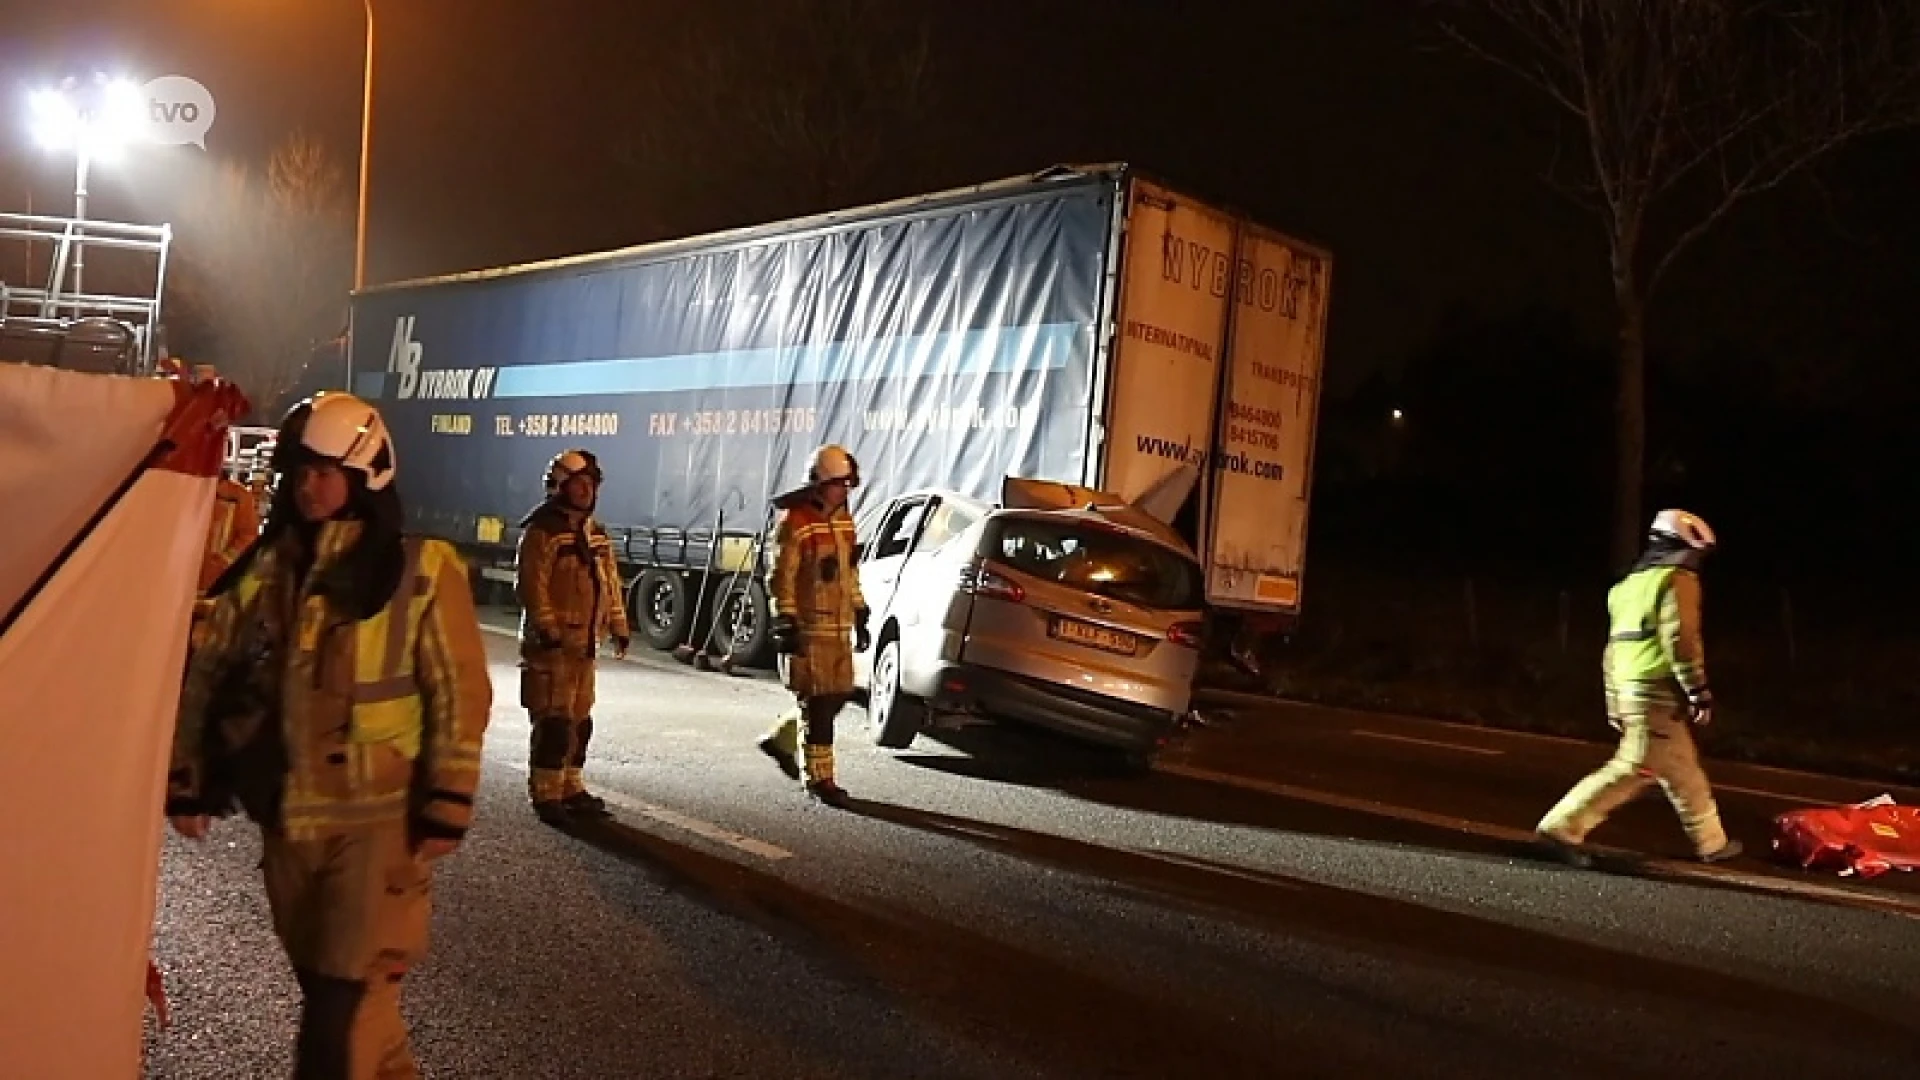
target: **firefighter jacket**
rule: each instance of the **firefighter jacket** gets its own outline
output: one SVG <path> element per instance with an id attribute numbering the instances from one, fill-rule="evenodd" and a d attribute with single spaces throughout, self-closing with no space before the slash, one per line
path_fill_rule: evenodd
<path id="1" fill-rule="evenodd" d="M 853 556 L 856 541 L 855 522 L 845 509 L 830 513 L 818 502 L 807 501 L 783 511 L 775 531 L 776 555 L 770 578 L 769 596 L 774 615 L 790 615 L 804 635 L 837 635 L 845 639 L 856 625 L 858 611 L 865 608 Z"/>
<path id="2" fill-rule="evenodd" d="M 769 598 L 773 615 L 791 617 L 799 631 L 799 652 L 786 660 L 785 683 L 799 699 L 848 694 L 853 691 L 852 646 L 851 633 L 865 602 L 860 592 L 854 558 L 855 524 L 845 509 L 830 513 L 817 501 L 807 499 L 784 509 L 775 532 L 776 553 L 770 577 Z"/>
<path id="3" fill-rule="evenodd" d="M 248 488 L 229 478 L 222 476 L 216 482 L 215 499 L 198 581 L 198 592 L 204 595 L 218 579 L 259 536 L 260 522 L 254 495 Z"/>
<path id="4" fill-rule="evenodd" d="M 470 824 L 492 694 L 485 651 L 465 566 L 450 544 L 408 537 L 396 588 L 372 617 L 357 620 L 318 586 L 359 537 L 360 523 L 336 520 L 317 529 L 308 573 L 302 542 L 287 533 L 259 552 L 237 582 L 220 595 L 188 670 L 173 746 L 167 805 L 169 815 L 225 811 L 209 777 L 223 765 L 219 733 L 235 707 L 231 689 L 238 681 L 257 690 L 262 740 L 274 746 L 276 807 L 268 826 L 291 840 L 310 840 L 358 826 L 408 819 L 418 835 L 459 840 Z"/>
<path id="5" fill-rule="evenodd" d="M 631 637 L 618 567 L 608 534 L 590 515 L 546 503 L 528 515 L 518 548 L 516 586 L 522 613 L 520 636 L 523 656 L 533 660 L 549 653 L 540 638 L 557 641 L 566 657 L 594 656 L 600 642 L 609 636 L 622 639 Z"/>
<path id="6" fill-rule="evenodd" d="M 1609 594 L 1609 636 L 1602 663 L 1610 716 L 1644 715 L 1650 706 L 1675 708 L 1708 690 L 1701 626 L 1701 588 L 1697 572 L 1682 566 L 1657 565 L 1638 568 L 1614 586 Z"/>

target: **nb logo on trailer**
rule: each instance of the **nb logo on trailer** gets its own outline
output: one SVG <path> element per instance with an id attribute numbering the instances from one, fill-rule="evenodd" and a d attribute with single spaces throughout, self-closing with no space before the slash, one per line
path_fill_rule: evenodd
<path id="1" fill-rule="evenodd" d="M 412 332 L 415 320 L 413 316 L 403 316 L 397 319 L 390 349 L 387 369 L 389 373 L 398 375 L 398 383 L 395 389 L 395 398 L 402 400 L 414 398 L 418 387 L 423 350 L 419 343 L 412 340 Z"/>
<path id="2" fill-rule="evenodd" d="M 435 370 L 422 370 L 423 345 L 413 339 L 415 316 L 397 317 L 389 352 L 387 373 L 397 378 L 391 381 L 395 400 L 463 400 L 484 399 L 492 397 L 498 369 L 491 367 Z"/>

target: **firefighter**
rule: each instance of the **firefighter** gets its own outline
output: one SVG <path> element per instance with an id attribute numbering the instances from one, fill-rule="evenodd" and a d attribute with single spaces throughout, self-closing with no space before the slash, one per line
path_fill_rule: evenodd
<path id="1" fill-rule="evenodd" d="M 199 591 L 203 596 L 260 534 L 260 522 L 254 493 L 246 486 L 224 472 L 216 479 L 215 498 L 198 584 Z"/>
<path id="2" fill-rule="evenodd" d="M 548 824 L 562 825 L 573 816 L 605 816 L 605 801 L 586 790 L 581 775 L 593 726 L 591 712 L 595 699 L 595 661 L 601 640 L 611 636 L 617 658 L 628 654 L 630 633 L 618 567 L 607 532 L 592 516 L 603 475 L 593 453 L 574 448 L 552 458 L 545 476 L 546 500 L 526 516 L 518 549 L 516 586 L 521 608 L 521 698 L 532 722 L 529 793 L 535 813 Z"/>
<path id="3" fill-rule="evenodd" d="M 190 839 L 206 836 L 209 815 L 226 815 L 235 801 L 261 826 L 265 885 L 274 923 L 303 993 L 294 1075 L 303 1078 L 417 1078 L 400 1007 L 401 979 L 426 953 L 433 862 L 455 850 L 471 823 L 491 696 L 486 654 L 465 566 L 448 543 L 402 536 L 393 449 L 378 411 L 350 395 L 328 393 L 298 405 L 285 420 L 276 464 L 280 477 L 262 538 L 219 582 L 205 643 L 191 658 L 175 732 L 165 808 L 175 830 Z"/>
<path id="4" fill-rule="evenodd" d="M 260 516 L 254 493 L 224 469 L 215 479 L 215 496 L 197 583 L 197 600 L 193 613 L 192 638 L 196 643 L 204 634 L 206 617 L 214 606 L 209 593 L 227 570 L 258 537 L 260 532 Z M 217 369 L 210 365 L 188 366 L 181 358 L 174 357 L 161 361 L 162 374 L 194 383 L 211 382 L 218 378 Z"/>
<path id="5" fill-rule="evenodd" d="M 775 533 L 776 553 L 770 577 L 771 628 L 776 649 L 785 659 L 784 681 L 797 702 L 758 745 L 792 779 L 802 775 L 796 755 L 804 739 L 805 790 L 830 806 L 846 807 L 849 795 L 836 783 L 834 767 L 834 721 L 853 692 L 852 653 L 870 647 L 869 616 L 854 564 L 855 526 L 848 509 L 849 493 L 860 481 L 857 461 L 838 445 L 824 445 L 813 454 L 806 485 L 774 500 L 781 513 Z"/>
<path id="6" fill-rule="evenodd" d="M 1683 510 L 1663 510 L 1654 518 L 1645 552 L 1609 594 L 1610 636 L 1603 652 L 1603 674 L 1609 722 L 1622 736 L 1614 757 L 1571 789 L 1536 826 L 1539 837 L 1557 855 L 1580 866 L 1590 861 L 1579 847 L 1593 828 L 1650 784 L 1658 781 L 1675 810 L 1700 860 L 1717 863 L 1739 855 L 1744 847 L 1726 835 L 1688 725 L 1709 725 L 1713 708 L 1702 641 L 1700 566 L 1718 543 L 1706 521 Z"/>

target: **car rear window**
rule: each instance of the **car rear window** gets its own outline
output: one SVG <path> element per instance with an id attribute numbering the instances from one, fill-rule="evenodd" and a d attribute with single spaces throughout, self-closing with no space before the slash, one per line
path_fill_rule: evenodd
<path id="1" fill-rule="evenodd" d="M 1032 577 L 1158 610 L 1196 610 L 1204 605 L 1204 581 L 1200 566 L 1193 559 L 1159 544 L 1128 534 L 1072 521 L 1005 516 L 991 520 L 985 533 L 983 552 L 993 560 Z"/>

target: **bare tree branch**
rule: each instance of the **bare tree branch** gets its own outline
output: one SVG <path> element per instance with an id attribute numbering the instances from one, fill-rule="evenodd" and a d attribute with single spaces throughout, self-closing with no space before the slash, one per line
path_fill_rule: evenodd
<path id="1" fill-rule="evenodd" d="M 226 165 L 178 214 L 180 272 L 173 277 L 176 296 L 187 316 L 207 328 L 209 339 L 201 343 L 222 372 L 243 387 L 258 409 L 267 410 L 296 385 L 314 346 L 337 335 L 344 323 L 351 277 L 353 230 L 351 191 L 346 171 L 321 142 L 299 132 L 280 143 L 267 160 L 264 177 L 243 166 Z"/>
<path id="2" fill-rule="evenodd" d="M 1616 551 L 1631 546 L 1637 532 L 1645 434 L 1644 370 L 1646 307 L 1679 258 L 1741 205 L 1785 182 L 1844 145 L 1876 132 L 1920 123 L 1920 4 L 1909 0 L 1431 0 L 1445 10 L 1441 28 L 1464 52 L 1519 78 L 1580 124 L 1588 155 L 1587 189 L 1600 197 L 1577 200 L 1597 212 L 1607 231 L 1620 329 Z M 1570 186 L 1553 174 L 1561 155 L 1556 147 L 1548 181 L 1563 192 Z"/>

